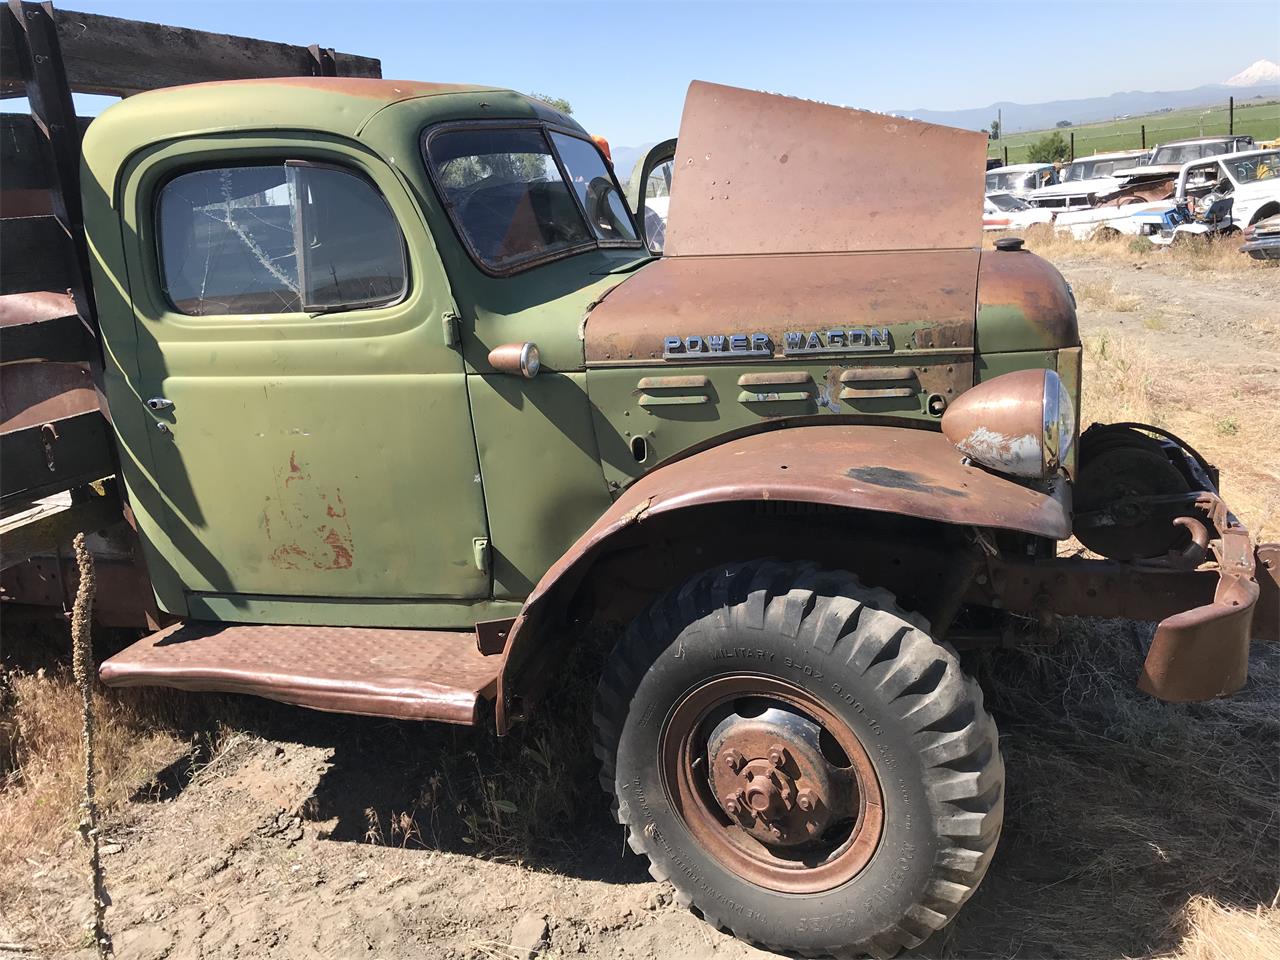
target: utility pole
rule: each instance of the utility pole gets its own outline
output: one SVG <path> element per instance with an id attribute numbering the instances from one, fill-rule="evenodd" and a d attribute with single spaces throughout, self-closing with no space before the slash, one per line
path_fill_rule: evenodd
<path id="1" fill-rule="evenodd" d="M 1229 135 L 1234 135 L 1234 95 L 1229 98 Z"/>

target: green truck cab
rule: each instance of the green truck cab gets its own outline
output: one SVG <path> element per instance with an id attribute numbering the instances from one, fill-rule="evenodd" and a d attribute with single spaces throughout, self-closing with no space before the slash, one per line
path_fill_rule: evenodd
<path id="1" fill-rule="evenodd" d="M 699 82 L 692 85 L 679 138 L 647 160 L 635 183 L 665 159 L 671 195 L 660 257 L 607 158 L 580 125 L 542 102 L 502 89 L 367 79 L 300 78 L 205 84 L 141 94 L 105 111 L 83 140 L 82 202 L 105 358 L 105 387 L 125 488 L 165 627 L 102 665 L 106 683 L 249 692 L 319 709 L 477 723 L 491 715 L 502 733 L 548 694 L 586 624 L 612 618 L 629 624 L 601 676 L 595 717 L 603 783 L 634 848 L 709 920 L 759 944 L 806 953 L 894 955 L 947 924 L 979 883 L 999 836 L 1005 783 L 994 724 L 955 649 L 1009 636 L 1011 621 L 1051 628 L 1054 612 L 1161 619 L 1140 685 L 1171 701 L 1228 695 L 1245 683 L 1249 637 L 1275 635 L 1275 546 L 1257 547 L 1217 496 L 1214 469 L 1181 441 L 1139 424 L 1079 430 L 1080 348 L 1073 296 L 1057 270 L 1014 241 L 980 251 L 982 135 Z M 1058 556 L 1056 546 L 1073 535 L 1103 557 Z"/>

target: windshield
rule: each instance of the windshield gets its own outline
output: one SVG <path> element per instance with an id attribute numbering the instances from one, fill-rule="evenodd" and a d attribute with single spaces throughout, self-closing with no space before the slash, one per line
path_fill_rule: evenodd
<path id="1" fill-rule="evenodd" d="M 1183 164 L 1199 159 L 1221 155 L 1228 152 L 1229 143 L 1225 141 L 1172 145 L 1158 148 L 1153 156 L 1152 165 Z"/>
<path id="2" fill-rule="evenodd" d="M 985 188 L 987 192 L 1018 190 L 1030 188 L 1035 186 L 1035 174 L 1027 172 L 993 172 L 987 174 L 985 180 Z"/>
<path id="3" fill-rule="evenodd" d="M 988 195 L 987 200 L 995 207 L 999 210 L 1005 212 L 1010 212 L 1030 209 L 1030 205 L 1021 199 L 1006 193 L 998 193 Z"/>
<path id="4" fill-rule="evenodd" d="M 1242 184 L 1265 180 L 1273 180 L 1280 176 L 1280 150 L 1262 154 L 1224 162 L 1235 181 Z"/>
<path id="5" fill-rule="evenodd" d="M 1136 157 L 1124 159 L 1094 160 L 1084 160 L 1073 162 L 1061 171 L 1060 180 L 1064 182 L 1085 180 L 1113 175 L 1116 169 L 1135 165 L 1142 158 Z"/>
<path id="6" fill-rule="evenodd" d="M 596 145 L 573 136 L 552 132 L 550 141 L 541 127 L 488 128 L 469 127 L 438 132 L 428 138 L 427 156 L 434 178 L 459 233 L 482 264 L 497 271 L 510 270 L 520 264 L 603 245 L 638 245 L 630 215 Z M 559 151 L 559 163 L 550 143 L 554 141 Z M 561 172 L 562 164 L 569 182 Z"/>

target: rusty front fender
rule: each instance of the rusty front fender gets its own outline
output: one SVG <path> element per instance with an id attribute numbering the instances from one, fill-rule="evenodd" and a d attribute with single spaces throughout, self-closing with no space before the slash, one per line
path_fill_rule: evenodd
<path id="1" fill-rule="evenodd" d="M 539 641 L 540 629 L 556 604 L 550 600 L 560 586 L 576 584 L 583 570 L 614 536 L 649 517 L 694 507 L 737 501 L 773 501 L 818 504 L 889 513 L 953 524 L 1012 530 L 1057 540 L 1070 536 L 1070 514 L 1065 483 L 1058 483 L 1059 496 L 1040 492 L 964 463 L 959 452 L 942 434 L 928 429 L 849 424 L 796 427 L 738 438 L 657 468 L 634 483 L 614 503 L 540 579 L 513 625 L 503 653 L 496 718 L 501 733 L 522 710 L 515 702 L 517 677 L 529 675 L 529 687 L 537 688 Z"/>

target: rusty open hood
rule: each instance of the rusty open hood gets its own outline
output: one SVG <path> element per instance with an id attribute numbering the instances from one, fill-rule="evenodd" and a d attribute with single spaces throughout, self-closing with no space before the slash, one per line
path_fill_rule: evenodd
<path id="1" fill-rule="evenodd" d="M 986 136 L 967 131 L 697 81 L 690 86 L 677 146 L 664 256 L 618 286 L 591 311 L 583 333 L 588 365 L 699 359 L 702 350 L 733 361 L 800 355 L 787 344 L 799 336 L 817 346 L 817 355 L 973 348 Z M 698 349 L 676 357 L 664 346 L 673 336 Z M 736 357 L 724 355 L 745 344 L 748 352 Z M 751 350 L 755 335 L 768 349 Z"/>
<path id="2" fill-rule="evenodd" d="M 688 91 L 678 139 L 666 237 L 667 256 L 922 250 L 977 247 L 980 242 L 986 134 L 695 80 Z"/>

